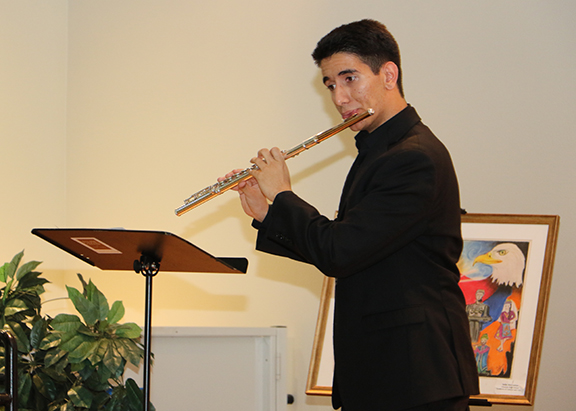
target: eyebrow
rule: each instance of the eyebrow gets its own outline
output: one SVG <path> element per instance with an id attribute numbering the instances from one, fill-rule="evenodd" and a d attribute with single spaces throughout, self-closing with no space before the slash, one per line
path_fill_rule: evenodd
<path id="1" fill-rule="evenodd" d="M 358 72 L 358 70 L 354 69 L 346 69 L 341 71 L 340 71 L 337 76 L 337 77 Z M 323 78 L 323 84 L 325 84 L 329 79 L 330 78 L 326 76 L 324 77 Z"/>

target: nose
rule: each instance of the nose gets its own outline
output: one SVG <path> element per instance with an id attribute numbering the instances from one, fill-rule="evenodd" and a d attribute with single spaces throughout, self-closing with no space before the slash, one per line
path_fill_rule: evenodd
<path id="1" fill-rule="evenodd" d="M 334 90 L 332 97 L 333 101 L 336 106 L 343 106 L 349 103 L 350 101 L 350 96 L 348 90 L 347 90 L 343 87 L 336 87 Z"/>

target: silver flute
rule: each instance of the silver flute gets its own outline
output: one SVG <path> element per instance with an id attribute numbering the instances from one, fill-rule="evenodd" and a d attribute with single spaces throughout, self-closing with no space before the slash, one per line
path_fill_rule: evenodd
<path id="1" fill-rule="evenodd" d="M 250 178 L 250 171 L 258 169 L 256 164 L 201 190 L 193 194 L 184 200 L 184 204 L 179 207 L 175 210 L 176 215 L 179 216 L 225 192 L 235 187 L 241 182 Z M 291 158 L 329 138 L 360 121 L 374 114 L 374 110 L 368 109 L 366 112 L 354 115 L 337 125 L 313 136 L 294 147 L 288 150 L 282 151 L 285 159 Z"/>

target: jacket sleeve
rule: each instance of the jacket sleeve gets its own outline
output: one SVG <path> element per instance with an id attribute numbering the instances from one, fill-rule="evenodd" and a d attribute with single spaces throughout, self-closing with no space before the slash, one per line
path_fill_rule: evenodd
<path id="1" fill-rule="evenodd" d="M 329 276 L 342 277 L 354 274 L 371 266 L 422 235 L 425 231 L 434 196 L 436 182 L 434 162 L 425 152 L 417 150 L 400 150 L 377 158 L 363 175 L 361 183 L 356 189 L 362 193 L 350 193 L 351 199 L 344 216 L 332 221 L 322 215 L 312 206 L 290 191 L 278 194 L 259 230 L 256 249 L 310 263 Z"/>

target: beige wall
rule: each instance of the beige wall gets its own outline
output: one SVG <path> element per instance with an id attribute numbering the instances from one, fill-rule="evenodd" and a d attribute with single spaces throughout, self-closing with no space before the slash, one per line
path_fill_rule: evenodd
<path id="1" fill-rule="evenodd" d="M 144 278 L 131 272 L 112 273 L 91 269 L 30 234 L 33 227 L 116 227 L 170 231 L 219 256 L 245 256 L 251 261 L 247 276 L 161 273 L 154 281 L 154 326 L 254 326 L 287 325 L 289 340 L 289 391 L 297 397 L 291 409 L 299 411 L 330 410 L 328 399 L 303 395 L 322 280 L 313 267 L 253 252 L 254 233 L 233 194 L 227 194 L 178 218 L 172 212 L 188 195 L 215 182 L 215 178 L 234 168 L 244 168 L 259 147 L 289 147 L 339 121 L 309 56 L 317 40 L 335 26 L 367 16 L 386 22 L 402 47 L 406 96 L 451 151 L 460 177 L 463 205 L 469 212 L 559 214 L 562 221 L 536 400 L 535 411 L 570 410 L 576 401 L 572 380 L 576 363 L 572 347 L 576 332 L 571 326 L 576 281 L 572 273 L 570 245 L 576 241 L 574 141 L 576 83 L 574 77 L 576 32 L 572 20 L 576 7 L 572 2 L 517 1 L 505 2 L 398 2 L 293 0 L 288 2 L 264 1 L 107 0 L 83 1 L 0 0 L 0 149 L 2 164 L 0 215 L 0 262 L 25 248 L 27 259 L 44 260 L 43 268 L 53 283 L 46 298 L 64 297 L 63 283 L 78 286 L 75 271 L 93 279 L 111 301 L 121 299 L 127 307 L 126 321 L 143 322 Z M 342 182 L 355 153 L 351 135 L 347 132 L 290 161 L 294 190 L 330 217 L 335 211 Z M 63 303 L 51 303 L 48 312 L 59 312 Z M 514 409 L 510 406 L 494 406 L 494 411 Z"/>

